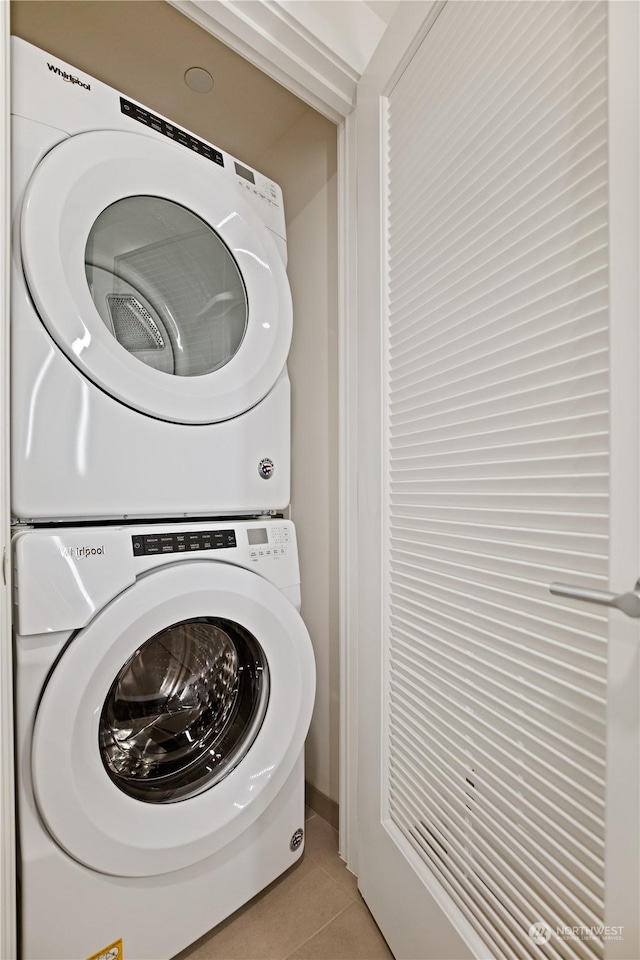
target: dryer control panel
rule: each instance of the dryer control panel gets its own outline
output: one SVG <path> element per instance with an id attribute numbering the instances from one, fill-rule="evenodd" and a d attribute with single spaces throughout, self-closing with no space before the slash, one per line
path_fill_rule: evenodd
<path id="1" fill-rule="evenodd" d="M 281 188 L 267 177 L 239 161 L 232 155 L 177 124 L 77 68 L 18 37 L 12 37 L 11 51 L 13 76 L 20 79 L 12 84 L 12 113 L 58 131 L 60 139 L 95 130 L 128 130 L 156 138 L 168 139 L 207 162 L 212 176 L 212 189 L 218 189 L 217 184 L 225 184 L 244 197 L 268 229 L 272 232 L 282 259 L 286 264 L 286 229 Z"/>
<path id="2" fill-rule="evenodd" d="M 158 132 L 219 165 L 224 167 L 224 160 L 222 152 L 179 127 L 139 105 L 120 96 L 121 112 L 131 118 Z"/>

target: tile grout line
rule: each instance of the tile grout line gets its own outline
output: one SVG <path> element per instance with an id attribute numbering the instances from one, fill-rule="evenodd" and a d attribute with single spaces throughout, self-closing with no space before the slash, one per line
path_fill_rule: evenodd
<path id="1" fill-rule="evenodd" d="M 360 901 L 358 899 L 359 893 L 356 886 L 357 896 L 353 896 L 348 888 L 342 884 L 325 869 L 322 864 L 314 860 L 313 862 L 317 864 L 330 879 L 342 890 L 348 895 L 353 897 L 353 902 L 356 903 Z M 355 877 L 357 884 L 357 878 L 355 875 L 351 875 Z"/>
<path id="2" fill-rule="evenodd" d="M 305 852 L 315 866 L 321 870 L 329 880 L 339 888 L 344 893 L 352 898 L 351 902 L 337 912 L 331 919 L 327 921 L 282 960 L 287 960 L 291 957 L 307 943 L 315 937 L 337 919 L 338 917 L 352 906 L 359 903 L 357 897 L 353 897 L 350 891 L 341 885 L 313 856 Z"/>
<path id="3" fill-rule="evenodd" d="M 308 856 L 309 860 L 324 872 L 326 876 L 344 892 L 349 896 L 353 896 L 350 890 L 328 872 L 320 861 L 314 858 L 312 854 L 308 853 L 305 849 L 305 856 Z M 353 902 L 358 903 L 359 901 L 358 897 L 361 896 L 357 890 L 357 895 L 353 898 Z M 349 871 L 349 875 L 353 876 L 357 883 L 357 876 Z M 337 855 L 341 863 L 344 863 L 338 853 Z"/>
<path id="4" fill-rule="evenodd" d="M 293 951 L 282 960 L 289 960 L 301 949 L 321 932 L 329 926 L 340 916 L 347 910 L 358 902 L 354 899 L 352 902 L 339 911 L 328 921 L 319 928 L 313 935 L 309 937 Z M 328 873 L 327 876 L 331 876 Z"/>

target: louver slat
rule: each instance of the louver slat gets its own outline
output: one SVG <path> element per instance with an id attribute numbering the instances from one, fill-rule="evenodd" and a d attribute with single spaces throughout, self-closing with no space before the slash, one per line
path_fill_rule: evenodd
<path id="1" fill-rule="evenodd" d="M 528 935 L 531 923 L 594 928 L 603 922 L 605 728 L 607 617 L 602 611 L 549 597 L 548 582 L 565 578 L 604 588 L 608 579 L 608 432 L 607 17 L 604 3 L 449 3 L 390 95 L 388 105 L 388 264 L 387 385 L 388 627 L 387 810 L 421 867 L 439 880 L 496 957 L 537 958 L 540 949 Z M 547 957 L 596 960 L 604 954 L 601 940 L 552 938 L 543 949 Z"/>

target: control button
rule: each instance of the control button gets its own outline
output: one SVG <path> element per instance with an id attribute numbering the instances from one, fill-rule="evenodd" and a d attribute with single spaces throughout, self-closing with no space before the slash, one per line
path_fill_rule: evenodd
<path id="1" fill-rule="evenodd" d="M 179 128 L 122 97 L 120 99 L 121 112 L 129 117 L 150 127 L 157 132 L 188 148 L 209 160 L 224 167 L 224 159 L 222 153 Z"/>
<path id="2" fill-rule="evenodd" d="M 237 547 L 235 530 L 211 530 L 209 531 L 197 531 L 175 534 L 164 533 L 158 534 L 132 536 L 131 542 L 134 556 L 139 556 L 203 550 L 213 550 Z"/>

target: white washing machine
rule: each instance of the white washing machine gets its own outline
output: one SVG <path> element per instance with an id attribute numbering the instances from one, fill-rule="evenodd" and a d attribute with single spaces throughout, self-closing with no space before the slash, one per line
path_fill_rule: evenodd
<path id="1" fill-rule="evenodd" d="M 12 512 L 16 518 L 39 521 L 134 517 L 177 517 L 278 511 L 289 503 L 290 447 L 290 389 L 286 366 L 292 331 L 292 304 L 286 272 L 286 238 L 281 188 L 219 149 L 25 41 L 12 38 L 12 104 L 14 229 L 12 323 Z"/>
<path id="2" fill-rule="evenodd" d="M 299 613 L 300 590 L 295 530 L 291 521 L 256 521 L 20 529 L 14 538 L 18 810 L 21 881 L 21 955 L 24 960 L 80 960 L 101 955 L 130 960 L 166 960 L 208 931 L 295 862 L 304 848 L 303 745 L 311 717 L 315 687 L 314 660 L 309 636 Z"/>

